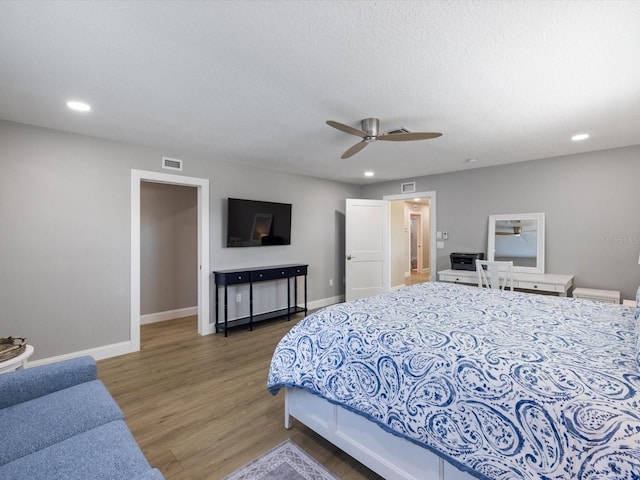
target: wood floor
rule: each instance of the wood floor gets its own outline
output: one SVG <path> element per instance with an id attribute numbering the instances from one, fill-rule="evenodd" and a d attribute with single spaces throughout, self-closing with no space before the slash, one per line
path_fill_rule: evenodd
<path id="1" fill-rule="evenodd" d="M 251 332 L 241 329 L 231 331 L 227 339 L 222 335 L 197 336 L 197 319 L 193 317 L 141 326 L 142 351 L 98 361 L 98 374 L 124 412 L 130 429 L 151 465 L 160 469 L 168 480 L 199 479 L 220 479 L 289 438 L 343 480 L 382 479 L 295 420 L 290 430 L 284 430 L 283 423 L 284 394 L 273 396 L 266 390 L 266 380 L 271 357 L 278 341 L 298 320 L 299 316 L 290 322 L 278 319 L 260 324 Z"/>
<path id="2" fill-rule="evenodd" d="M 417 273 L 413 270 L 410 275 L 410 276 L 405 277 L 405 285 L 407 286 L 430 281 L 430 274 L 428 273 Z"/>

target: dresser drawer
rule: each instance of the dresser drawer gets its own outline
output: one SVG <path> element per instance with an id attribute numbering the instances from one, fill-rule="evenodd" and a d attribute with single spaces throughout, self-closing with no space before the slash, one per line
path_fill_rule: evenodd
<path id="1" fill-rule="evenodd" d="M 468 284 L 473 284 L 477 285 L 478 281 L 475 272 L 472 276 L 466 275 L 447 274 L 445 275 L 439 273 L 439 280 L 445 282 L 463 283 Z"/>
<path id="2" fill-rule="evenodd" d="M 517 288 L 529 290 L 537 290 L 551 292 L 562 292 L 564 291 L 562 287 L 558 285 L 553 285 L 545 283 L 531 282 L 518 281 L 516 285 Z"/>

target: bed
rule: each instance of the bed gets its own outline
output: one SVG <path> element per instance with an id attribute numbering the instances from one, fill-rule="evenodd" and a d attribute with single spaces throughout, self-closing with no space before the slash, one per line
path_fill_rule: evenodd
<path id="1" fill-rule="evenodd" d="M 567 479 L 640 479 L 640 308 L 575 299 L 502 291 L 444 283 L 423 283 L 385 294 L 327 307 L 300 321 L 280 342 L 273 356 L 268 378 L 268 390 L 274 394 L 285 388 L 285 427 L 296 418 L 387 479 Z"/>

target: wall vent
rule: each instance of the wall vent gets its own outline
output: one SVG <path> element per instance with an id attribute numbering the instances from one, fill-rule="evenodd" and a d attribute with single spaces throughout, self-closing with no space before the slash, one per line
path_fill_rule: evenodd
<path id="1" fill-rule="evenodd" d="M 412 193 L 416 192 L 416 183 L 414 182 L 411 182 L 407 183 L 402 183 L 401 186 L 401 193 Z"/>
<path id="2" fill-rule="evenodd" d="M 182 171 L 183 167 L 183 161 L 178 159 L 175 159 L 167 157 L 163 157 L 162 160 L 162 168 L 172 170 L 178 171 Z"/>

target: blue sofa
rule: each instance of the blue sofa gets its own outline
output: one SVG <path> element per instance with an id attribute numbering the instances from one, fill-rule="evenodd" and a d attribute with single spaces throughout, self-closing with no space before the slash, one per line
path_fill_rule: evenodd
<path id="1" fill-rule="evenodd" d="M 97 379 L 97 370 L 95 362 L 91 357 L 82 357 L 0 375 L 0 478 L 4 480 L 30 479 L 63 480 L 122 480 L 126 479 L 147 480 L 164 478 L 160 472 L 149 465 L 124 421 L 124 415 L 102 382 Z"/>

